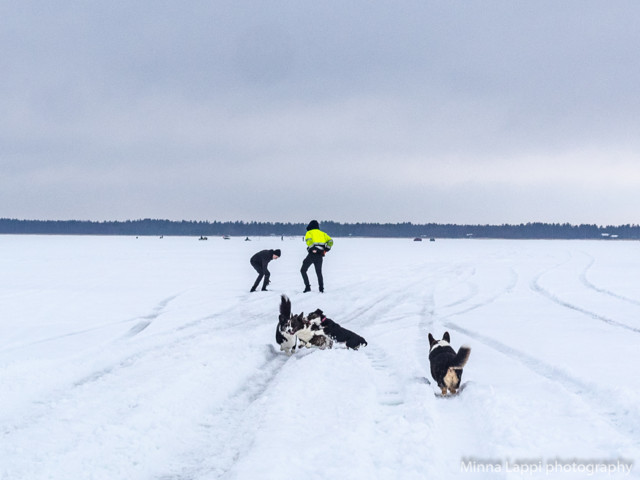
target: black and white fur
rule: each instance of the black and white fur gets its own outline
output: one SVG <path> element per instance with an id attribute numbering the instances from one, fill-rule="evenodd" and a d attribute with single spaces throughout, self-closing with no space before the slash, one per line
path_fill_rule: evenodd
<path id="1" fill-rule="evenodd" d="M 279 320 L 276 330 L 276 342 L 280 345 L 280 349 L 288 355 L 295 353 L 297 347 L 317 347 L 321 349 L 331 348 L 333 344 L 332 339 L 326 335 L 318 323 L 312 322 L 305 318 L 303 312 L 296 315 L 291 315 L 291 303 L 286 295 L 282 295 L 281 299 Z"/>
<path id="2" fill-rule="evenodd" d="M 291 324 L 291 330 L 294 331 L 300 343 L 300 345 L 309 348 L 313 346 L 321 349 L 332 348 L 333 344 L 332 338 L 325 334 L 318 321 L 314 321 L 304 317 L 303 312 L 298 316 L 292 317 Z"/>
<path id="3" fill-rule="evenodd" d="M 350 348 L 356 350 L 361 346 L 366 346 L 367 344 L 366 340 L 362 337 L 354 332 L 347 329 L 325 316 L 322 310 L 318 309 L 307 316 L 310 322 L 318 322 L 323 332 L 337 343 L 345 343 L 347 348 Z"/>
<path id="4" fill-rule="evenodd" d="M 297 345 L 297 337 L 291 327 L 291 322 L 292 318 L 291 313 L 291 303 L 286 295 L 282 295 L 280 306 L 280 313 L 276 330 L 276 341 L 280 346 L 281 351 L 284 351 L 288 356 L 295 352 Z"/>
<path id="5" fill-rule="evenodd" d="M 457 353 L 454 350 L 450 345 L 450 334 L 445 332 L 442 340 L 437 340 L 429 333 L 430 352 L 429 357 L 431 374 L 441 391 L 443 396 L 447 394 L 447 390 L 452 394 L 456 394 L 460 386 L 463 369 L 469 358 L 471 349 L 467 346 L 461 346 Z"/>

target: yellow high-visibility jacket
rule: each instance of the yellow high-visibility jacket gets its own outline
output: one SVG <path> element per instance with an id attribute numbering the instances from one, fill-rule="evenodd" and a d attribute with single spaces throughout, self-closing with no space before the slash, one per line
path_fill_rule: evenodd
<path id="1" fill-rule="evenodd" d="M 314 248 L 318 249 L 320 251 L 329 251 L 332 247 L 334 242 L 329 235 L 322 231 L 318 229 L 313 229 L 306 232 L 305 239 L 307 246 L 307 250 L 309 251 Z"/>

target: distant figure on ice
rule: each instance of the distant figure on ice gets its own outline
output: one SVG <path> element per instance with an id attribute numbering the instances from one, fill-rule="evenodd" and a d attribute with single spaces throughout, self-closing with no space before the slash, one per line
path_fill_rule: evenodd
<path id="1" fill-rule="evenodd" d="M 322 271 L 323 256 L 332 248 L 334 242 L 329 235 L 319 229 L 319 224 L 317 220 L 312 220 L 307 227 L 307 232 L 305 236 L 305 240 L 307 247 L 308 254 L 302 263 L 301 272 L 305 286 L 304 293 L 311 291 L 307 271 L 312 264 L 314 265 L 318 280 L 319 291 L 324 293 L 324 285 Z"/>
<path id="2" fill-rule="evenodd" d="M 263 250 L 255 254 L 251 257 L 250 262 L 254 269 L 258 272 L 258 276 L 250 291 L 251 292 L 255 292 L 255 291 L 264 276 L 264 283 L 263 281 L 262 292 L 267 290 L 267 286 L 270 282 L 270 273 L 268 269 L 268 263 L 272 260 L 278 259 L 281 255 L 281 249 L 276 249 L 274 250 Z"/>

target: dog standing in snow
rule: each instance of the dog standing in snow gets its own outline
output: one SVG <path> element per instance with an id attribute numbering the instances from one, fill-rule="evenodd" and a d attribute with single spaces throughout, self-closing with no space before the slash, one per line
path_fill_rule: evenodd
<path id="1" fill-rule="evenodd" d="M 291 313 L 291 303 L 286 295 L 282 295 L 280 306 L 280 313 L 276 330 L 276 341 L 280 346 L 281 351 L 284 351 L 287 355 L 291 355 L 296 350 L 297 344 L 297 337 L 293 331 L 291 325 L 292 318 Z"/>
<path id="2" fill-rule="evenodd" d="M 442 340 L 437 340 L 429 333 L 430 352 L 429 357 L 431 374 L 441 391 L 443 396 L 447 394 L 447 390 L 452 394 L 456 394 L 460 386 L 463 368 L 467 362 L 470 355 L 470 347 L 462 345 L 456 354 L 454 350 L 450 345 L 450 334 L 445 332 Z"/>

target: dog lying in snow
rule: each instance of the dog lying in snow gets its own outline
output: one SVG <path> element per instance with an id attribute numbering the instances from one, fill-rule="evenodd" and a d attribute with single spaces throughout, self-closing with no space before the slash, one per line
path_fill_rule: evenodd
<path id="1" fill-rule="evenodd" d="M 431 375 L 441 390 L 443 397 L 448 391 L 455 395 L 460 386 L 463 368 L 467 362 L 470 355 L 470 347 L 462 345 L 456 354 L 454 350 L 450 345 L 450 336 L 448 332 L 445 332 L 442 340 L 437 340 L 429 333 L 430 352 L 429 356 Z"/>
<path id="2" fill-rule="evenodd" d="M 324 332 L 319 323 L 310 320 L 301 314 L 295 318 L 292 317 L 291 324 L 292 331 L 294 331 L 300 343 L 300 345 L 309 348 L 313 346 L 323 349 L 328 348 L 332 348 L 333 344 L 333 340 Z"/>
<path id="3" fill-rule="evenodd" d="M 291 315 L 291 303 L 286 295 L 281 295 L 280 313 L 278 323 L 276 330 L 276 342 L 280 345 L 280 349 L 289 355 L 295 352 L 299 340 L 301 345 L 309 348 L 313 346 L 323 349 L 332 347 L 333 341 L 322 330 L 317 324 L 309 322 L 304 316 L 303 312 L 297 315 Z"/>
<path id="4" fill-rule="evenodd" d="M 318 323 L 323 332 L 334 341 L 338 343 L 345 343 L 347 347 L 356 350 L 361 346 L 366 346 L 367 344 L 366 340 L 357 334 L 341 326 L 325 316 L 322 310 L 318 309 L 307 316 L 310 323 Z"/>

